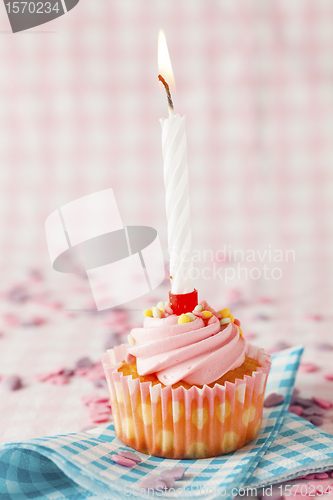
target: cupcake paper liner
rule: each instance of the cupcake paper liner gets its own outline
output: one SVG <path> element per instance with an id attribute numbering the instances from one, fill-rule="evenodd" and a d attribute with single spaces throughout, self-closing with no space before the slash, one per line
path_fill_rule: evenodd
<path id="1" fill-rule="evenodd" d="M 257 436 L 261 425 L 265 388 L 271 364 L 271 358 L 264 350 L 247 344 L 246 355 L 258 361 L 261 365 L 251 376 L 245 375 L 243 379 L 236 379 L 234 383 L 226 382 L 224 387 L 216 383 L 212 389 L 205 384 L 202 389 L 193 385 L 189 390 L 182 387 L 173 390 L 171 386 L 162 388 L 161 384 L 152 385 L 152 382 L 140 382 L 139 378 L 133 379 L 131 375 L 125 376 L 115 367 L 124 360 L 129 344 L 122 344 L 107 352 L 103 358 L 103 364 L 109 388 L 115 429 L 119 439 L 129 446 L 141 452 L 160 457 L 178 459 L 196 459 L 216 456 L 232 452 L 244 446 Z"/>

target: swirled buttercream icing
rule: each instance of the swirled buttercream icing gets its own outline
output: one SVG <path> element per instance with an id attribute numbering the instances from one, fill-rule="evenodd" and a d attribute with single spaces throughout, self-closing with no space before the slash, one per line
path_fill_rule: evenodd
<path id="1" fill-rule="evenodd" d="M 137 371 L 140 376 L 155 373 L 160 382 L 166 385 L 172 385 L 180 381 L 184 381 L 190 384 L 203 385 L 212 383 L 229 371 L 238 367 L 245 361 L 245 341 L 236 324 L 232 323 L 222 326 L 217 317 L 212 316 L 208 322 L 199 317 L 190 323 L 178 324 L 178 316 L 173 314 L 164 318 L 145 317 L 143 328 L 132 329 L 131 334 L 135 341 L 135 345 L 128 348 L 128 352 L 137 358 Z"/>

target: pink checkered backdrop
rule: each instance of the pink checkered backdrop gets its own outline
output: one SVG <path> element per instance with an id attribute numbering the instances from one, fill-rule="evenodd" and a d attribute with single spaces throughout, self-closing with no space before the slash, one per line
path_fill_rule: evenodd
<path id="1" fill-rule="evenodd" d="M 157 38 L 160 27 L 165 30 L 176 80 L 175 110 L 187 117 L 188 156 L 194 249 L 213 251 L 213 259 L 198 263 L 199 268 L 219 266 L 220 249 L 295 251 L 295 260 L 276 264 L 283 270 L 283 280 L 245 279 L 244 273 L 225 287 L 222 279 L 198 280 L 200 297 L 209 299 L 213 307 L 223 306 L 226 289 L 240 288 L 252 306 L 241 311 L 242 326 L 248 333 L 253 328 L 258 334 L 257 342 L 265 347 L 280 339 L 309 344 L 307 362 L 319 355 L 311 350 L 316 338 L 329 340 L 333 292 L 331 283 L 333 244 L 333 173 L 333 2 L 322 0 L 277 0 L 268 3 L 255 0 L 107 1 L 82 0 L 72 11 L 52 22 L 13 36 L 3 3 L 0 7 L 0 143 L 0 237 L 1 287 L 21 279 L 27 268 L 37 266 L 48 276 L 48 288 L 67 305 L 76 307 L 60 290 L 70 288 L 69 277 L 52 271 L 45 241 L 44 221 L 55 209 L 82 196 L 112 187 L 124 225 L 145 225 L 157 228 L 167 259 L 167 243 L 160 118 L 167 116 L 167 104 L 157 79 Z M 49 323 L 43 329 L 6 331 L 1 346 L 0 373 L 26 375 L 29 389 L 6 396 L 1 428 L 6 430 L 0 441 L 77 430 L 79 396 L 86 390 L 76 381 L 63 388 L 51 387 L 54 404 L 64 405 L 62 414 L 44 405 L 50 388 L 33 384 L 33 373 L 50 369 L 61 363 L 71 367 L 77 357 L 89 353 L 96 361 L 103 351 L 103 317 L 87 321 L 85 316 L 71 320 L 49 312 Z M 301 380 L 302 387 L 328 398 L 331 388 L 323 384 L 320 378 Z M 165 299 L 166 286 L 161 294 L 157 290 L 134 305 L 137 309 Z M 306 311 L 324 315 L 325 320 L 316 324 L 302 321 Z M 250 302 L 263 294 L 275 297 L 274 307 Z M 267 322 L 252 319 L 264 310 L 275 321 Z M 246 269 L 263 266 L 257 262 L 240 262 Z M 331 352 L 320 354 L 329 368 Z M 1 301 L 1 314 L 8 311 L 8 303 Z M 82 281 L 76 292 L 88 284 Z M 236 270 L 237 261 L 229 265 Z"/>
<path id="2" fill-rule="evenodd" d="M 157 34 L 160 27 L 165 29 L 178 90 L 174 97 L 176 111 L 187 116 L 188 147 L 194 248 L 218 251 L 224 244 L 243 249 L 295 249 L 296 264 L 288 268 L 292 275 L 298 269 L 314 270 L 308 286 L 323 286 L 316 282 L 318 273 L 325 277 L 331 269 L 332 233 L 333 88 L 332 84 L 333 4 L 323 1 L 223 1 L 142 2 L 123 1 L 97 2 L 82 0 L 77 7 L 61 18 L 30 31 L 11 35 L 4 5 L 0 13 L 1 32 L 0 57 L 4 69 L 0 81 L 1 171 L 0 176 L 1 258 L 5 274 L 19 274 L 23 268 L 37 263 L 49 270 L 44 231 L 44 220 L 55 208 L 80 196 L 110 187 L 114 189 L 125 224 L 146 224 L 157 228 L 166 250 L 166 226 L 159 117 L 167 116 L 166 100 L 157 82 Z M 296 276 L 291 285 L 298 287 Z"/>

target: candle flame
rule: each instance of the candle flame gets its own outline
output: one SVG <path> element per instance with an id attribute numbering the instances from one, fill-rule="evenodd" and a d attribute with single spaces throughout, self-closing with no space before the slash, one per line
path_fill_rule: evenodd
<path id="1" fill-rule="evenodd" d="M 158 66 L 159 72 L 164 78 L 169 85 L 172 90 L 175 90 L 175 82 L 171 63 L 168 49 L 165 35 L 163 30 L 160 28 L 158 39 Z"/>

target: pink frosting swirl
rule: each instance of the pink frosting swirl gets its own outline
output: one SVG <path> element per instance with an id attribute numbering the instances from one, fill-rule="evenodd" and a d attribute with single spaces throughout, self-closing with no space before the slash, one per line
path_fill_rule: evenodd
<path id="1" fill-rule="evenodd" d="M 145 317 L 143 328 L 136 328 L 130 333 L 135 340 L 135 345 L 128 348 L 128 352 L 137 358 L 137 370 L 140 376 L 155 373 L 160 382 L 166 385 L 172 385 L 180 381 L 184 381 L 191 384 L 202 385 L 212 383 L 229 371 L 238 367 L 245 361 L 245 340 L 240 334 L 237 325 L 231 323 L 221 327 L 219 321 L 215 316 L 211 317 L 207 324 L 199 317 L 192 322 L 178 325 L 178 316 L 172 315 L 165 318 L 159 318 Z"/>

